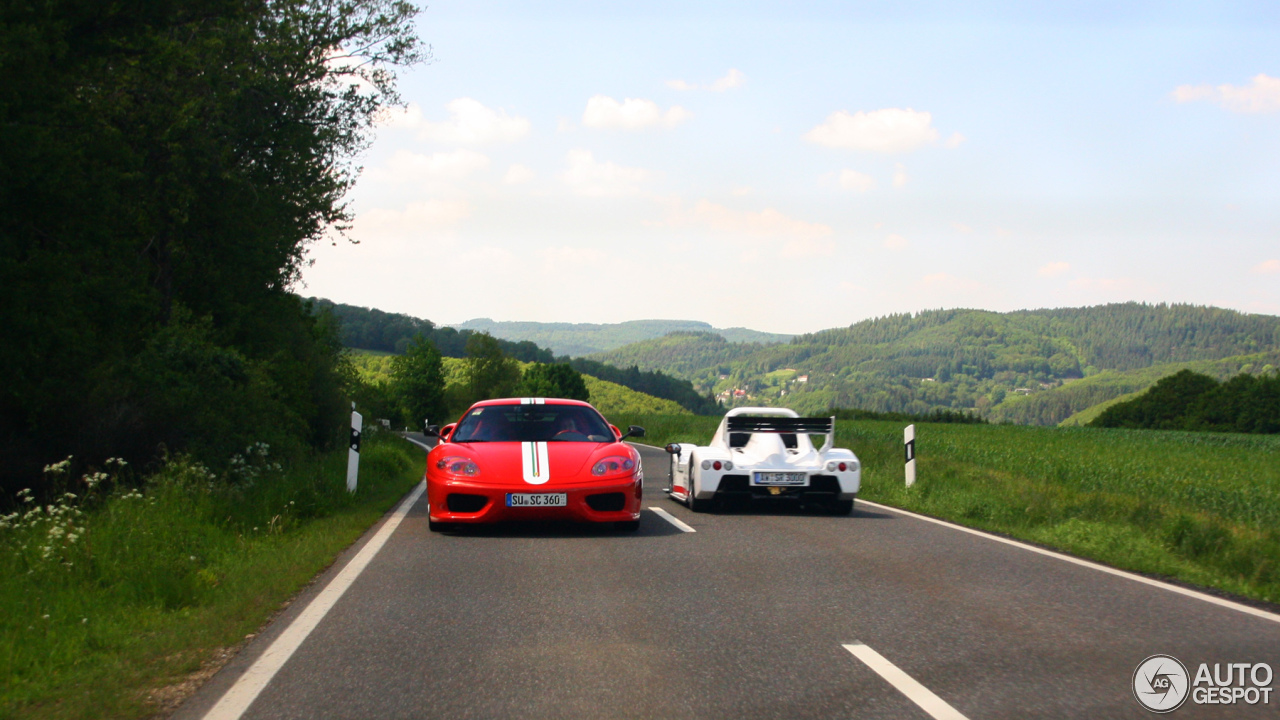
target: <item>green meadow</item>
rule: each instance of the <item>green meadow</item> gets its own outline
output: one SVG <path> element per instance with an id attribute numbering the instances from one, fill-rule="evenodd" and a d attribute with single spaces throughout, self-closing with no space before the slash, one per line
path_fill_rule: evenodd
<path id="1" fill-rule="evenodd" d="M 852 448 L 864 465 L 861 498 L 1034 542 L 1121 568 L 1217 589 L 1259 600 L 1280 602 L 1280 436 L 1190 432 L 918 423 L 917 429 L 918 482 L 905 488 L 901 423 L 878 421 L 837 421 L 837 446 Z M 620 415 L 609 418 L 617 425 L 639 424 L 648 430 L 644 442 L 660 446 L 670 442 L 708 443 L 720 418 Z M 648 474 L 653 482 L 665 477 L 665 468 Z"/>
<path id="2" fill-rule="evenodd" d="M 422 452 L 394 435 L 366 434 L 357 493 L 346 493 L 346 449 L 315 456 L 284 468 L 271 460 L 270 450 L 259 444 L 245 451 L 222 478 L 186 458 L 171 459 L 158 473 L 140 479 L 118 462 L 84 478 L 54 478 L 66 488 L 52 503 L 21 502 L 16 511 L 0 516 L 0 714 L 0 718 L 149 717 L 165 711 L 183 698 L 182 685 L 193 673 L 215 669 L 218 660 L 252 634 L 422 478 Z"/>

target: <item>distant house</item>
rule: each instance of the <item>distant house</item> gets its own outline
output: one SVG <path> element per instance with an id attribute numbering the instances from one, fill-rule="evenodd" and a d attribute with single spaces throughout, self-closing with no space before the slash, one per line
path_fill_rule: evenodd
<path id="1" fill-rule="evenodd" d="M 1027 395 L 1033 391 L 1029 388 L 1017 388 L 1012 391 L 1016 394 Z"/>
<path id="2" fill-rule="evenodd" d="M 922 383 L 931 382 L 936 382 L 935 378 L 922 378 L 921 381 Z"/>
<path id="3" fill-rule="evenodd" d="M 796 382 L 803 383 L 808 383 L 809 375 L 801 375 L 796 378 Z"/>

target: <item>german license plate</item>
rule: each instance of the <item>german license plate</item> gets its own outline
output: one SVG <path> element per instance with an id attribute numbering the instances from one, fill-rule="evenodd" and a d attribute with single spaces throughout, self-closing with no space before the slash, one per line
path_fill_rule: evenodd
<path id="1" fill-rule="evenodd" d="M 781 485 L 790 486 L 803 486 L 808 484 L 807 474 L 803 472 L 753 472 L 752 484 L 757 485 L 764 485 L 777 486 Z"/>
<path id="2" fill-rule="evenodd" d="M 563 507 L 567 505 L 567 493 L 549 493 L 529 494 L 507 493 L 506 498 L 506 506 L 511 507 Z"/>

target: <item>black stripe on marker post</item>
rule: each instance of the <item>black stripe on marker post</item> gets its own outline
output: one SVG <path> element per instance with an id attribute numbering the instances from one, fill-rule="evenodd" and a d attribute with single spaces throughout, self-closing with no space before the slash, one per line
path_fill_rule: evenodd
<path id="1" fill-rule="evenodd" d="M 905 461 L 909 462 L 915 459 L 915 452 L 914 447 L 915 441 L 914 439 L 905 443 Z"/>
<path id="2" fill-rule="evenodd" d="M 360 452 L 361 436 L 361 431 L 351 427 L 350 434 L 350 440 L 349 444 L 350 448 L 353 452 Z"/>

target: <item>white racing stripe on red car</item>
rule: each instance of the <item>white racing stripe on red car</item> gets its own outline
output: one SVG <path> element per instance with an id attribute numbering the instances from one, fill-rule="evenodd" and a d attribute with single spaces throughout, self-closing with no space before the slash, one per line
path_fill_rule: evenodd
<path id="1" fill-rule="evenodd" d="M 546 483 L 550 478 L 547 444 L 543 442 L 521 442 L 523 480 L 530 484 L 538 485 Z"/>

